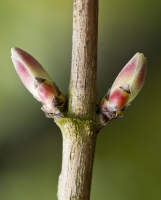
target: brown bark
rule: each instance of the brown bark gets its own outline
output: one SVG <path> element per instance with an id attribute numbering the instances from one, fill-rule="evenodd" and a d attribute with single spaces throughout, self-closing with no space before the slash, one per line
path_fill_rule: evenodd
<path id="1" fill-rule="evenodd" d="M 73 116 L 84 118 L 90 118 L 95 116 L 94 111 L 96 103 L 97 89 L 96 85 L 97 71 L 97 37 L 98 33 L 97 28 L 98 30 L 98 0 L 74 0 L 73 21 L 73 39 L 72 60 L 71 75 L 69 91 L 69 114 Z"/>
<path id="2" fill-rule="evenodd" d="M 63 118 L 56 118 L 55 121 L 62 131 L 63 143 L 63 153 L 62 170 L 59 178 L 58 193 L 58 200 L 90 200 L 90 192 L 92 176 L 92 172 L 94 156 L 97 134 L 100 128 L 97 117 L 96 110 L 97 90 L 96 86 L 97 68 L 97 46 L 98 12 L 98 0 L 74 0 L 73 21 L 73 39 L 72 60 L 71 75 L 68 98 L 68 106 L 67 117 Z"/>
<path id="3" fill-rule="evenodd" d="M 66 119 L 66 122 L 62 124 L 59 120 L 58 124 L 60 127 L 63 134 L 63 156 L 62 169 L 61 174 L 59 178 L 58 195 L 59 200 L 90 200 L 90 194 L 92 175 L 93 162 L 97 135 L 96 131 L 93 131 L 95 125 L 91 122 L 87 121 L 83 121 L 78 119 L 73 119 L 69 118 L 71 119 Z"/>

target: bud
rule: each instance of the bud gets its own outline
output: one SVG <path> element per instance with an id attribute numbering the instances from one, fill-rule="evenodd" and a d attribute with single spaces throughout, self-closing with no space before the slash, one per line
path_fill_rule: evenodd
<path id="1" fill-rule="evenodd" d="M 99 107 L 101 119 L 101 121 L 107 122 L 108 121 L 121 116 L 123 111 L 137 95 L 140 91 L 144 83 L 146 73 L 146 69 L 147 61 L 143 54 L 141 53 L 136 53 L 133 57 L 126 65 L 121 71 L 115 80 L 111 88 L 106 95 L 100 101 Z"/>
<path id="2" fill-rule="evenodd" d="M 11 53 L 12 55 L 11 57 L 16 70 L 21 80 L 27 89 L 32 93 L 35 98 L 43 104 L 42 110 L 47 113 L 54 114 L 60 114 L 58 107 L 64 105 L 66 101 L 66 96 L 60 92 L 58 88 L 54 82 L 52 80 L 48 74 L 37 60 L 31 56 L 31 55 L 24 51 L 18 48 L 15 47 L 11 49 Z"/>

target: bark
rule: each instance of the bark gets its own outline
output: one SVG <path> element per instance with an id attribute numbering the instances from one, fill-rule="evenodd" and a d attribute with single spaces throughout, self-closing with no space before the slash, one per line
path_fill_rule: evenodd
<path id="1" fill-rule="evenodd" d="M 95 113 L 94 111 L 96 103 L 97 91 L 96 83 L 97 73 L 97 40 L 98 30 L 97 32 L 98 26 L 98 0 L 74 0 L 73 23 L 73 40 L 72 59 L 71 76 L 70 80 L 69 95 L 69 111 L 70 115 L 82 118 L 88 118 L 95 117 Z"/>
<path id="2" fill-rule="evenodd" d="M 68 107 L 67 116 L 64 118 L 55 118 L 55 121 L 62 131 L 63 143 L 63 153 L 62 170 L 59 178 L 58 193 L 58 200 L 90 200 L 90 193 L 94 155 L 97 135 L 100 129 L 96 112 L 97 89 L 96 85 L 97 69 L 97 51 L 98 7 L 98 0 L 74 0 L 73 21 L 73 37 L 72 60 L 71 74 L 68 98 Z"/>
<path id="3" fill-rule="evenodd" d="M 90 194 L 92 174 L 93 163 L 97 134 L 98 133 L 93 131 L 95 124 L 87 120 L 85 121 L 77 119 L 70 119 L 72 118 L 57 122 L 61 129 L 63 136 L 63 156 L 62 169 L 61 174 L 59 178 L 58 193 L 58 199 L 61 200 L 90 200 Z"/>

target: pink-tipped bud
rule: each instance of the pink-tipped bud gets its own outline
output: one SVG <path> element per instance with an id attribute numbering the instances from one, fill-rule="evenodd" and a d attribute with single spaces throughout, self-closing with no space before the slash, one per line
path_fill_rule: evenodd
<path id="1" fill-rule="evenodd" d="M 31 55 L 24 51 L 18 48 L 15 47 L 11 49 L 11 52 L 12 56 L 11 56 L 15 69 L 21 80 L 28 90 L 32 93 L 35 98 L 43 104 L 42 110 L 47 113 L 58 114 L 59 112 L 57 108 L 56 107 L 61 105 L 65 103 L 66 99 L 65 95 L 61 93 L 56 85 L 52 80 L 48 74 L 37 60 L 31 56 Z"/>
<path id="2" fill-rule="evenodd" d="M 144 83 L 145 78 L 146 74 L 146 69 L 147 61 L 143 54 L 141 53 L 136 53 L 133 57 L 126 65 L 121 71 L 115 80 L 112 86 L 110 91 L 108 92 L 106 96 L 101 99 L 99 107 L 101 115 L 103 115 L 103 118 L 107 118 L 106 121 L 111 120 L 118 117 L 122 115 L 122 112 L 130 103 L 137 95 L 140 91 Z"/>

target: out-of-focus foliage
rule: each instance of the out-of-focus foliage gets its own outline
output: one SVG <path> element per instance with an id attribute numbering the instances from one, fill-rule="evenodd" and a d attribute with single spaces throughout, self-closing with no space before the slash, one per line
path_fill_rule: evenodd
<path id="1" fill-rule="evenodd" d="M 67 92 L 70 76 L 70 70 L 72 39 L 72 7 L 73 1 L 43 0 L 32 0 L 27 1 L 17 0 L 13 1 L 9 0 L 5 0 L 0 2 L 0 36 L 1 40 L 0 45 L 0 53 L 1 73 L 0 83 L 1 87 L 0 104 L 0 199 L 5 200 L 33 200 L 37 199 L 42 200 L 46 199 L 51 200 L 56 200 L 56 194 L 58 177 L 61 167 L 61 133 L 51 119 L 45 118 L 44 114 L 40 109 L 41 104 L 37 102 L 21 83 L 15 71 L 10 58 L 10 48 L 16 46 L 25 50 L 35 57 L 44 67 L 59 87 L 62 92 Z M 142 200 L 161 199 L 161 161 L 160 157 L 161 153 L 161 124 L 160 116 L 161 108 L 160 104 L 161 94 L 159 90 L 161 83 L 161 27 L 160 23 L 161 17 L 161 1 L 157 0 L 151 1 L 100 0 L 99 19 L 98 62 L 98 99 L 105 94 L 119 72 L 131 57 L 137 52 L 143 52 L 148 59 L 148 69 L 145 84 L 141 92 L 129 108 L 125 111 L 122 119 L 114 120 L 107 125 L 98 136 L 98 140 L 96 152 L 91 199 L 94 200 L 100 199 L 121 200 Z"/>

